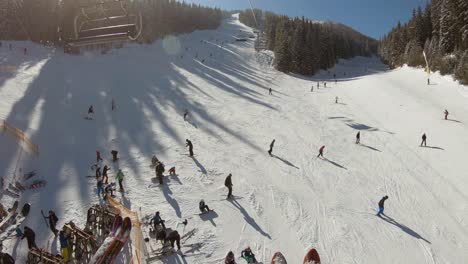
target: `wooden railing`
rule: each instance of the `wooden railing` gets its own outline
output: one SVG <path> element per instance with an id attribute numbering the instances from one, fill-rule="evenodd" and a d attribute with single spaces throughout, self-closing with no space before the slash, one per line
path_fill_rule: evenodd
<path id="1" fill-rule="evenodd" d="M 15 127 L 11 125 L 4 120 L 0 122 L 0 129 L 4 132 L 8 132 L 13 135 L 19 140 L 24 143 L 27 148 L 34 153 L 34 154 L 39 155 L 39 150 L 38 146 L 31 141 L 25 134 L 22 130 Z"/>

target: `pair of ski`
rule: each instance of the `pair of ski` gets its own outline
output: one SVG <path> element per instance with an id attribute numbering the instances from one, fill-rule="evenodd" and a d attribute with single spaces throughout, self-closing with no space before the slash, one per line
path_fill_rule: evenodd
<path id="1" fill-rule="evenodd" d="M 28 203 L 24 204 L 19 213 L 18 210 L 19 202 L 15 201 L 12 207 L 13 208 L 8 209 L 8 214 L 0 223 L 0 230 L 3 231 L 7 231 L 5 236 L 4 234 L 0 239 L 1 241 L 18 236 L 22 235 L 22 234 L 21 230 L 17 231 L 18 228 L 26 217 L 27 217 L 30 211 L 31 205 Z M 16 231 L 16 232 L 15 236 L 11 234 Z"/>
<path id="2" fill-rule="evenodd" d="M 47 181 L 43 180 L 35 180 L 33 183 L 28 186 L 24 186 L 24 185 L 17 181 L 16 181 L 14 185 L 11 182 L 8 187 L 9 188 L 6 188 L 4 193 L 14 198 L 18 198 L 20 197 L 20 193 L 27 190 L 31 190 L 41 188 L 47 185 Z"/>
<path id="3" fill-rule="evenodd" d="M 106 240 L 101 247 L 106 247 L 98 251 L 97 256 L 93 257 L 90 263 L 100 264 L 104 264 L 113 263 L 123 247 L 124 247 L 130 236 L 132 225 L 131 220 L 128 216 L 124 219 L 119 215 L 117 215 L 114 220 L 110 235 Z"/>

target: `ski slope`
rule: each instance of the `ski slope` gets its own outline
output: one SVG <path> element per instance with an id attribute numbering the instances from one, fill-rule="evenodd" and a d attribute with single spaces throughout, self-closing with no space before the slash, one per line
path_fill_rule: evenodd
<path id="1" fill-rule="evenodd" d="M 126 192 L 116 194 L 123 204 L 144 217 L 159 211 L 167 226 L 183 233 L 194 228 L 199 230 L 182 246 L 186 256 L 175 255 L 162 259 L 159 263 L 222 263 L 227 252 L 231 249 L 241 264 L 240 251 L 249 245 L 260 262 L 269 263 L 275 251 L 281 251 L 289 263 L 301 263 L 308 247 L 316 247 L 324 263 L 466 263 L 468 259 L 468 184 L 466 156 L 468 145 L 468 88 L 460 85 L 449 77 L 433 74 L 429 86 L 423 70 L 406 67 L 390 70 L 375 58 L 357 58 L 342 61 L 334 68 L 309 78 L 276 72 L 269 64 L 272 54 L 254 52 L 253 41 L 235 42 L 234 37 L 252 31 L 235 17 L 226 20 L 218 30 L 202 31 L 167 38 L 152 45 L 133 45 L 101 55 L 89 52 L 81 56 L 66 55 L 59 49 L 48 48 L 29 43 L 14 42 L 15 50 L 9 51 L 5 44 L 0 49 L 0 118 L 25 131 L 40 148 L 40 155 L 36 157 L 21 149 L 14 137 L 0 133 L 0 173 L 8 184 L 22 167 L 25 172 L 36 168 L 39 178 L 49 181 L 45 188 L 24 193 L 20 200 L 32 203 L 31 213 L 24 224 L 35 230 L 37 245 L 57 253 L 60 245 L 41 218 L 40 210 L 54 210 L 60 219 L 58 227 L 71 220 L 83 228 L 87 210 L 91 205 L 101 203 L 96 194 L 96 184 L 90 167 L 95 161 L 95 152 L 98 148 L 104 156 L 104 164 L 111 165 L 110 180 L 120 167 L 125 174 L 124 185 Z M 162 188 L 152 183 L 155 172 L 149 167 L 153 153 L 169 168 L 175 166 L 178 175 L 165 177 L 165 184 Z M 7 239 L 3 248 L 23 264 L 27 253 L 27 243 Z M 226 200 L 225 177 L 232 172 L 234 200 Z M 386 217 L 376 218 L 377 204 L 383 195 L 390 196 L 385 205 Z M 199 216 L 198 202 L 203 198 L 215 213 Z M 193 141 L 195 157 L 189 158 L 184 139 Z M 84 120 L 89 105 L 94 105 L 95 120 Z M 119 258 L 119 263 L 129 263 L 130 251 L 126 248 Z M 428 147 L 419 147 L 422 133 L 428 134 Z M 113 164 L 110 153 L 112 149 L 118 150 L 120 160 Z M 321 145 L 326 145 L 324 159 L 315 158 Z M 272 158 L 266 153 L 272 139 L 276 139 Z M 361 145 L 354 144 L 356 131 L 361 131 Z M 190 112 L 188 122 L 182 120 L 185 109 Z M 442 120 L 445 108 L 450 112 L 449 120 Z M 11 204 L 11 198 L 3 195 L 2 203 Z M 116 101 L 117 111 L 111 111 L 112 98 Z M 28 47 L 28 55 L 23 55 L 21 47 Z M 188 218 L 186 229 L 179 223 Z M 273 88 L 273 95 L 268 95 L 268 88 Z M 334 72 L 339 80 L 334 84 Z"/>

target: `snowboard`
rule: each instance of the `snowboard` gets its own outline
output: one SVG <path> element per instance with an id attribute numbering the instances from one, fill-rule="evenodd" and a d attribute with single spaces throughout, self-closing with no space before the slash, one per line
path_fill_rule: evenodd
<path id="1" fill-rule="evenodd" d="M 287 262 L 285 258 L 281 252 L 277 252 L 273 255 L 272 259 L 271 264 L 287 264 Z"/>
<path id="2" fill-rule="evenodd" d="M 215 211 L 212 209 L 210 209 L 210 210 L 199 213 L 198 215 L 201 215 L 199 216 L 208 214 Z"/>
<path id="3" fill-rule="evenodd" d="M 310 249 L 306 255 L 305 255 L 303 264 L 320 264 L 320 258 L 318 253 L 316 249 L 312 248 L 313 249 Z"/>

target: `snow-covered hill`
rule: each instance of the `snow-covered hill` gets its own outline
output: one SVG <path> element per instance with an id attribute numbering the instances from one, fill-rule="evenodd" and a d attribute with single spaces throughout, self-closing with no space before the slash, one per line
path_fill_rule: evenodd
<path id="1" fill-rule="evenodd" d="M 37 170 L 37 177 L 48 181 L 47 188 L 25 192 L 20 200 L 34 204 L 30 215 L 24 224 L 36 231 L 38 246 L 57 252 L 59 246 L 40 215 L 40 210 L 55 210 L 60 219 L 59 225 L 72 220 L 80 226 L 84 225 L 87 208 L 101 202 L 96 195 L 96 184 L 89 166 L 95 162 L 95 151 L 100 150 L 111 169 L 111 179 L 119 168 L 125 173 L 124 185 L 129 192 L 117 195 L 126 206 L 146 217 L 158 210 L 168 226 L 182 232 L 196 227 L 200 230 L 186 244 L 202 243 L 200 248 L 185 247 L 186 257 L 174 256 L 164 259 L 162 263 L 221 263 L 228 251 L 233 250 L 238 259 L 241 250 L 249 244 L 259 260 L 269 263 L 274 252 L 281 251 L 289 263 L 300 263 L 308 247 L 318 248 L 323 263 L 465 263 L 468 258 L 468 185 L 466 156 L 468 144 L 468 89 L 445 77 L 431 76 L 433 85 L 427 85 L 424 71 L 406 68 L 390 71 L 375 58 L 358 58 L 341 62 L 334 68 L 309 78 L 279 73 L 269 66 L 269 54 L 255 54 L 252 40 L 237 43 L 234 39 L 241 31 L 252 31 L 234 18 L 225 21 L 221 28 L 168 38 L 153 45 L 131 45 L 104 55 L 89 53 L 82 56 L 69 56 L 60 51 L 31 44 L 14 42 L 14 51 L 9 51 L 6 41 L 0 49 L 0 118 L 25 131 L 40 148 L 40 155 L 35 157 L 20 149 L 14 138 L 6 134 L 0 135 L 0 173 L 8 184 L 19 171 Z M 169 168 L 175 165 L 178 176 L 168 176 L 164 187 L 152 186 L 153 170 L 149 166 L 154 153 Z M 3 248 L 23 263 L 27 250 L 27 243 L 7 239 Z M 223 179 L 232 172 L 235 200 L 227 200 Z M 215 212 L 201 217 L 197 214 L 199 199 L 204 199 Z M 377 203 L 383 195 L 389 195 L 383 219 L 376 217 Z M 189 158 L 184 139 L 193 141 L 195 157 Z M 89 105 L 94 105 L 95 120 L 84 120 Z M 119 163 L 111 163 L 111 149 L 119 150 Z M 428 147 L 419 147 L 422 133 L 428 134 Z M 276 139 L 272 158 L 266 153 L 272 139 Z M 326 145 L 324 159 L 316 158 L 321 145 Z M 361 131 L 361 145 L 354 144 L 356 131 Z M 442 120 L 445 108 L 450 112 L 449 120 Z M 185 109 L 190 112 L 187 123 L 182 119 Z M 116 101 L 117 111 L 111 111 L 111 99 Z M 4 195 L 1 201 L 9 205 L 12 199 Z M 187 230 L 178 224 L 188 218 Z M 127 263 L 129 255 L 121 255 L 120 262 Z M 332 74 L 337 74 L 338 82 L 334 83 Z M 28 55 L 23 54 L 23 47 L 28 47 Z"/>

